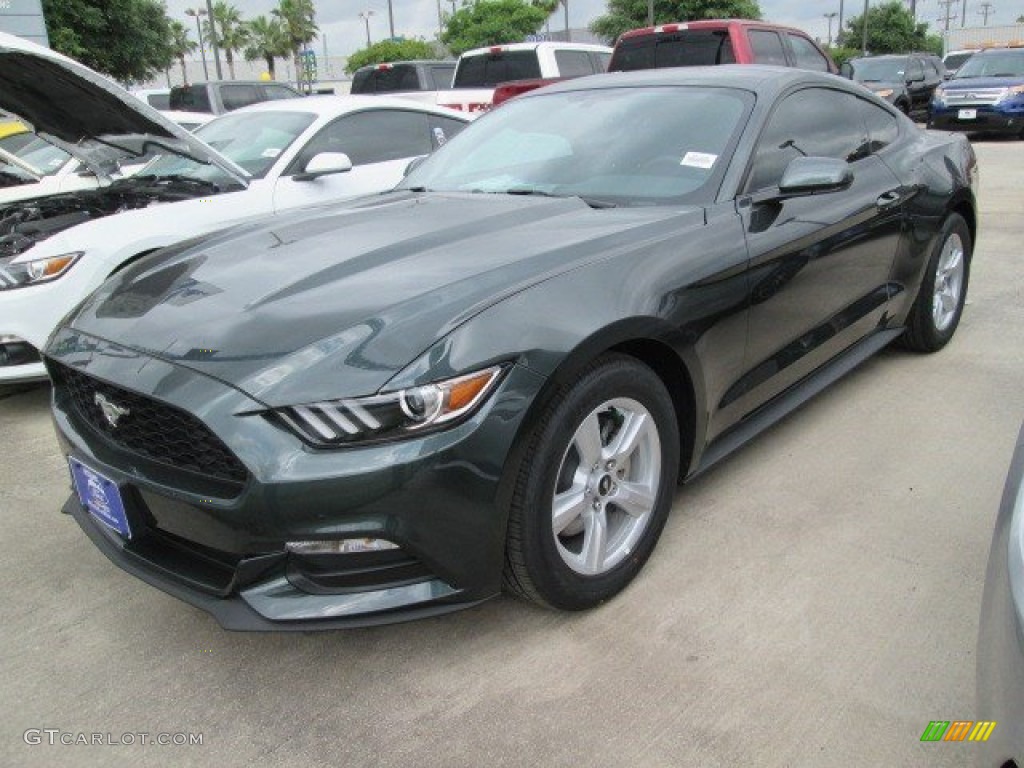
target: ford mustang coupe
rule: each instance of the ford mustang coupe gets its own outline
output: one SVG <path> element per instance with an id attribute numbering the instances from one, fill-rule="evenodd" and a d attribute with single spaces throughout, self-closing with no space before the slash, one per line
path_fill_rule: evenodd
<path id="1" fill-rule="evenodd" d="M 575 80 L 522 96 L 481 118 L 413 169 L 395 191 L 232 228 L 150 254 L 110 279 L 64 320 L 45 348 L 59 440 L 68 458 L 73 492 L 64 509 L 114 564 L 209 613 L 231 629 L 303 629 L 387 622 L 454 610 L 507 591 L 560 610 L 588 609 L 622 591 L 652 554 L 680 481 L 694 476 L 894 340 L 917 352 L 936 352 L 951 340 L 963 311 L 976 226 L 976 158 L 963 136 L 927 133 L 859 86 L 828 74 L 752 65 L 607 74 Z"/>

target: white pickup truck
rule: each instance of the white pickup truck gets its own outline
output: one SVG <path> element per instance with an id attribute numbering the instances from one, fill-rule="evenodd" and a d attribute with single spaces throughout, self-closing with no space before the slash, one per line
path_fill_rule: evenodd
<path id="1" fill-rule="evenodd" d="M 510 44 L 470 50 L 462 54 L 456 66 L 452 90 L 440 93 L 437 104 L 467 112 L 485 111 L 492 106 L 495 86 L 510 81 L 562 79 L 606 72 L 613 49 L 605 46 L 556 42 Z"/>

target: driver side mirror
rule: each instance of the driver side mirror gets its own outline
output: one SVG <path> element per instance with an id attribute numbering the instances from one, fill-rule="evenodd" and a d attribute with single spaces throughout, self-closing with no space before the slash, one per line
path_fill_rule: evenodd
<path id="1" fill-rule="evenodd" d="M 771 188 L 754 194 L 751 199 L 754 204 L 776 202 L 792 198 L 828 193 L 842 190 L 850 186 L 854 178 L 853 173 L 846 161 L 832 158 L 818 157 L 796 157 L 786 167 L 777 189 Z"/>
<path id="2" fill-rule="evenodd" d="M 347 154 L 334 152 L 321 152 L 312 157 L 306 165 L 304 171 L 293 176 L 294 181 L 311 181 L 324 176 L 347 172 L 351 170 L 353 166 L 351 161 Z"/>

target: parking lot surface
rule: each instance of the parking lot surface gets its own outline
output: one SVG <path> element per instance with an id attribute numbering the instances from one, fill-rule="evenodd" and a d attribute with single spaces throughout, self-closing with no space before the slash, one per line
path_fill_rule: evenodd
<path id="1" fill-rule="evenodd" d="M 1020 264 L 1024 225 L 1024 141 L 977 141 L 982 173 L 980 232 L 964 319 L 950 347 L 932 357 L 887 350 L 677 495 L 673 513 L 651 561 L 622 596 L 589 614 L 556 614 L 505 597 L 461 613 L 404 625 L 330 633 L 265 635 L 227 633 L 205 614 L 122 573 L 102 556 L 60 508 L 68 493 L 68 471 L 51 431 L 45 387 L 0 399 L 0 523 L 5 550 L 0 577 L 0 766 L 608 766 L 955 766 L 971 762 L 972 743 L 920 743 L 929 720 L 973 719 L 976 626 L 989 539 L 1006 471 L 1024 409 L 1024 287 Z M 200 735 L 203 744 L 141 745 L 161 735 Z M 104 744 L 60 743 L 100 734 Z"/>

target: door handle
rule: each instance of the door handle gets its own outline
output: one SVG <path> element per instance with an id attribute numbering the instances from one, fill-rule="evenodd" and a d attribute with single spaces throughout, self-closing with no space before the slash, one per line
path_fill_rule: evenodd
<path id="1" fill-rule="evenodd" d="M 893 208 L 899 205 L 904 199 L 903 195 L 897 190 L 890 190 L 879 196 L 876 201 L 876 205 L 879 210 L 885 210 Z"/>

